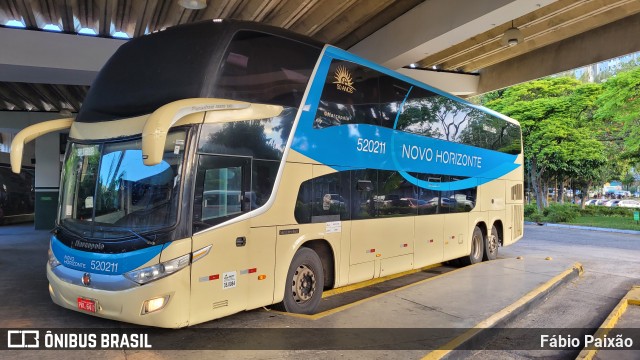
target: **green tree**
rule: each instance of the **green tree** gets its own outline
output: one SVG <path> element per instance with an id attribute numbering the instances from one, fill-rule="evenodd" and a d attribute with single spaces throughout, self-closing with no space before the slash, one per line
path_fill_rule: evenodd
<path id="1" fill-rule="evenodd" d="M 623 157 L 633 163 L 640 163 L 640 68 L 636 68 L 631 70 L 619 73 L 615 76 L 607 80 L 603 85 L 603 91 L 597 102 L 598 109 L 595 113 L 595 117 L 605 125 L 605 130 L 604 135 L 623 144 L 621 149 Z"/>
<path id="2" fill-rule="evenodd" d="M 630 186 L 635 182 L 635 177 L 632 171 L 629 171 L 622 179 L 621 183 L 625 186 L 625 190 L 629 191 L 630 190 Z"/>
<path id="3" fill-rule="evenodd" d="M 590 84 L 583 84 L 572 78 L 563 77 L 537 80 L 511 87 L 483 98 L 486 106 L 520 121 L 522 128 L 527 175 L 531 187 L 536 194 L 537 204 L 540 210 L 547 205 L 547 196 L 549 185 L 552 180 L 557 180 L 561 188 L 566 179 L 574 179 L 578 182 L 590 183 L 594 181 L 605 161 L 603 145 L 595 139 L 595 135 L 589 128 L 599 90 L 598 85 Z"/>

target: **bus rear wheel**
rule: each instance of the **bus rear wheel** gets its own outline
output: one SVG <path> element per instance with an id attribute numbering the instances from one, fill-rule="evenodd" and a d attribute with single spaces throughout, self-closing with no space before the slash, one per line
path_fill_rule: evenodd
<path id="1" fill-rule="evenodd" d="M 313 314 L 322 297 L 324 282 L 323 268 L 321 260 L 314 250 L 307 248 L 301 248 L 296 253 L 289 268 L 283 301 L 277 308 L 291 313 L 308 314 Z"/>
<path id="2" fill-rule="evenodd" d="M 471 251 L 469 255 L 461 259 L 461 262 L 465 265 L 469 265 L 478 263 L 482 261 L 483 259 L 485 245 L 485 241 L 483 233 L 481 229 L 477 225 L 474 229 L 473 234 L 471 240 Z"/>
<path id="3" fill-rule="evenodd" d="M 499 242 L 500 240 L 498 231 L 495 225 L 493 225 L 491 230 L 491 234 L 485 240 L 485 247 L 484 251 L 483 260 L 494 260 L 497 258 Z"/>

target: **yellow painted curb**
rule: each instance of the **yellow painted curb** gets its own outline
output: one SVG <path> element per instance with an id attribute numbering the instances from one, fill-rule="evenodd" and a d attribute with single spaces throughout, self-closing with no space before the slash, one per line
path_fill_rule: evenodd
<path id="1" fill-rule="evenodd" d="M 492 327 L 508 315 L 526 304 L 540 294 L 546 291 L 572 273 L 577 271 L 579 276 L 584 272 L 583 267 L 580 263 L 574 263 L 571 268 L 564 271 L 546 282 L 537 288 L 531 291 L 512 304 L 506 307 L 478 324 L 461 335 L 455 338 L 439 348 L 427 354 L 421 360 L 431 360 L 440 359 L 452 352 L 452 351 L 484 330 Z"/>
<path id="2" fill-rule="evenodd" d="M 621 317 L 627 309 L 629 305 L 636 306 L 640 306 L 640 286 L 633 286 L 630 291 L 626 294 L 612 311 L 599 328 L 594 335 L 595 338 L 601 338 L 614 328 Z M 585 347 L 580 353 L 576 359 L 585 360 L 592 360 L 598 352 L 598 349 L 590 349 Z"/>

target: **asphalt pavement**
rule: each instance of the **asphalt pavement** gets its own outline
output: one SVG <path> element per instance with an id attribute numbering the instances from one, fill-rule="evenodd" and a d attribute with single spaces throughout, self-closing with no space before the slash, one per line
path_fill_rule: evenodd
<path id="1" fill-rule="evenodd" d="M 517 330 L 532 328 L 597 328 L 632 286 L 640 284 L 640 235 L 615 233 L 577 229 L 526 225 L 524 238 L 514 245 L 500 249 L 499 257 L 508 263 L 519 257 L 539 261 L 543 259 L 551 264 L 567 264 L 578 262 L 584 266 L 584 274 L 550 293 L 541 301 L 509 322 L 505 327 Z M 29 226 L 13 226 L 0 229 L 0 269 L 12 269 L 0 276 L 0 289 L 5 295 L 0 308 L 0 327 L 40 327 L 44 321 L 78 327 L 120 327 L 121 323 L 96 318 L 57 307 L 48 298 L 44 264 L 46 260 L 47 232 L 31 230 Z M 30 359 L 50 358 L 70 360 L 91 358 L 110 359 L 228 358 L 259 359 L 295 358 L 300 359 L 330 358 L 334 359 L 419 358 L 427 355 L 428 351 L 359 350 L 343 351 L 338 350 L 238 351 L 206 350 L 176 351 L 110 350 L 106 351 L 12 351 L 7 353 L 11 358 Z M 414 326 L 421 324 L 416 316 L 430 308 L 441 318 L 461 319 L 464 326 L 470 326 L 491 312 L 484 313 L 476 319 L 471 317 L 470 307 L 459 305 L 460 313 L 453 312 L 456 304 L 465 304 L 463 295 L 449 297 L 455 301 L 437 303 L 437 292 L 414 288 L 403 295 L 384 296 L 343 313 L 359 313 L 358 318 L 368 324 L 401 323 L 403 315 Z M 207 323 L 200 327 L 254 327 L 267 326 L 296 327 L 295 318 L 259 309 Z M 573 359 L 578 353 L 574 351 L 479 350 L 454 353 L 459 358 L 483 359 L 488 358 L 508 359 L 548 357 L 562 359 Z M 340 316 L 326 316 L 321 326 L 348 327 L 355 324 Z M 488 346 L 493 348 L 500 344 L 513 344 L 516 340 L 506 334 L 496 336 Z M 438 280 L 443 284 L 435 287 L 446 294 L 448 273 Z M 402 309 L 392 309 L 395 302 L 410 304 L 407 299 L 415 305 Z M 542 281 L 546 272 L 526 271 Z M 508 265 L 508 274 L 518 268 Z M 462 268 L 460 274 L 474 274 Z M 485 294 L 479 298 L 488 299 Z"/>
<path id="2" fill-rule="evenodd" d="M 583 275 L 553 293 L 543 302 L 511 323 L 507 327 L 512 329 L 531 328 L 598 328 L 624 295 L 635 285 L 640 285 L 640 234 L 630 234 L 562 227 L 526 225 L 524 239 L 510 247 L 500 248 L 500 256 L 505 258 L 517 256 L 530 257 L 548 256 L 554 259 L 563 259 L 571 261 L 578 261 L 585 267 Z M 532 350 L 508 350 L 502 351 L 466 351 L 463 357 L 473 359 L 529 359 L 536 358 L 575 359 L 580 351 Z M 517 341 L 509 338 L 509 334 L 506 330 L 502 335 L 493 340 L 498 343 L 507 343 Z M 625 357 L 640 358 L 638 352 L 624 351 Z"/>

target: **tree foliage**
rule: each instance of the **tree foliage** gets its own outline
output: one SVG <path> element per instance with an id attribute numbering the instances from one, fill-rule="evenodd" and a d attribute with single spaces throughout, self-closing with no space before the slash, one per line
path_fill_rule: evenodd
<path id="1" fill-rule="evenodd" d="M 605 133 L 603 134 L 613 138 L 619 138 L 625 147 L 621 148 L 623 157 L 635 163 L 640 162 L 640 67 L 629 71 L 619 73 L 602 84 L 602 94 L 597 101 L 597 109 L 594 116 L 604 125 Z"/>
<path id="2" fill-rule="evenodd" d="M 548 185 L 557 183 L 560 190 L 568 182 L 586 193 L 590 187 L 614 180 L 622 180 L 627 187 L 634 182 L 632 169 L 640 164 L 640 68 L 635 62 L 615 74 L 608 74 L 602 83 L 585 83 L 570 77 L 560 77 L 540 79 L 483 95 L 479 100 L 482 104 L 519 121 L 522 127 L 525 161 L 525 179 L 536 194 L 539 208 L 546 207 Z"/>
<path id="3" fill-rule="evenodd" d="M 596 103 L 601 91 L 600 86 L 593 84 L 584 84 L 572 78 L 563 77 L 537 80 L 515 86 L 485 97 L 484 105 L 519 121 L 522 127 L 525 157 L 530 185 L 536 194 L 540 210 L 546 206 L 547 190 L 551 181 L 555 180 L 562 184 L 569 178 L 588 187 L 601 176 L 601 168 L 606 162 L 605 147 L 596 137 L 597 133 L 592 130 Z"/>

